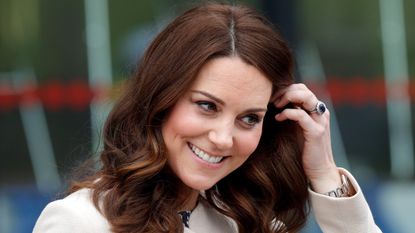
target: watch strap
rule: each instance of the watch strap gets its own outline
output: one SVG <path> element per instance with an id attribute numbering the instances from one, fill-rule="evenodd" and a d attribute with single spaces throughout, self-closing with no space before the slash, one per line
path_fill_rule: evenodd
<path id="1" fill-rule="evenodd" d="M 341 174 L 341 179 L 342 185 L 337 188 L 328 192 L 324 193 L 326 195 L 332 197 L 349 197 L 350 195 L 351 188 L 350 186 L 350 182 L 348 178 L 348 177 L 343 174 Z"/>

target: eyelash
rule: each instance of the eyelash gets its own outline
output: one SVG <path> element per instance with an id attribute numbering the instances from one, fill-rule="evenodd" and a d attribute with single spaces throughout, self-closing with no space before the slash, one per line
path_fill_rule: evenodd
<path id="1" fill-rule="evenodd" d="M 261 120 L 259 116 L 255 114 L 249 114 L 240 118 L 242 123 L 244 124 L 244 127 L 248 128 L 252 128 L 257 124 L 261 122 Z M 215 103 L 207 101 L 197 101 L 196 104 L 205 112 L 210 113 L 214 113 L 218 111 L 218 109 Z"/>
<path id="2" fill-rule="evenodd" d="M 261 119 L 255 114 L 251 114 L 247 115 L 241 118 L 242 122 L 250 127 L 254 127 L 256 124 L 260 123 Z M 248 121 L 244 121 L 246 120 L 243 120 L 247 118 L 249 118 Z"/>
<path id="3" fill-rule="evenodd" d="M 203 110 L 207 112 L 215 112 L 217 111 L 217 107 L 216 104 L 213 103 L 208 101 L 197 101 L 196 104 Z"/>

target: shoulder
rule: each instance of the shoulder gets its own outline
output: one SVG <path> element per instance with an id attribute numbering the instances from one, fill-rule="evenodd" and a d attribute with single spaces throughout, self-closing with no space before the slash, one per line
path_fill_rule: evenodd
<path id="1" fill-rule="evenodd" d="M 35 233 L 42 232 L 46 233 L 53 232 L 109 232 L 109 224 L 103 215 L 98 211 L 93 203 L 91 196 L 91 189 L 81 189 L 71 194 L 63 199 L 54 201 L 48 204 L 42 212 L 35 225 L 33 232 Z"/>

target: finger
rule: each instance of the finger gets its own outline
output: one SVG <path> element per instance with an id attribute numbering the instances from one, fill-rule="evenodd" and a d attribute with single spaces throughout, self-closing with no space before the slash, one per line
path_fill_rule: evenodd
<path id="1" fill-rule="evenodd" d="M 298 106 L 299 106 L 309 112 L 313 110 L 315 108 L 318 101 L 317 97 L 309 90 L 307 89 L 298 89 L 294 90 L 288 90 L 275 101 L 274 103 L 277 108 L 281 108 L 285 106 L 290 103 L 292 103 Z"/>
<path id="2" fill-rule="evenodd" d="M 307 135 L 312 136 L 321 136 L 325 131 L 329 129 L 330 117 L 328 112 L 320 117 L 320 115 L 316 116 L 310 115 L 302 109 L 285 109 L 280 113 L 275 116 L 276 121 L 280 121 L 291 120 L 297 122 L 302 129 L 305 136 Z"/>
<path id="3" fill-rule="evenodd" d="M 294 90 L 296 91 L 291 91 L 287 92 L 278 99 L 278 102 L 275 102 L 277 108 L 281 108 L 285 106 L 290 103 L 292 103 L 302 108 L 307 111 L 311 111 L 315 108 L 316 104 L 318 101 L 317 97 L 310 91 L 298 90 Z"/>
<path id="4" fill-rule="evenodd" d="M 304 131 L 307 132 L 311 131 L 315 128 L 320 128 L 319 122 L 314 121 L 308 113 L 307 113 L 302 109 L 285 109 L 280 113 L 275 116 L 275 120 L 280 121 L 291 120 L 297 122 Z"/>
<path id="5" fill-rule="evenodd" d="M 285 92 L 299 90 L 308 90 L 307 86 L 305 84 L 301 83 L 294 83 L 296 84 L 292 84 L 286 87 L 282 88 L 275 93 L 274 94 L 272 100 L 275 100 L 282 96 Z"/>

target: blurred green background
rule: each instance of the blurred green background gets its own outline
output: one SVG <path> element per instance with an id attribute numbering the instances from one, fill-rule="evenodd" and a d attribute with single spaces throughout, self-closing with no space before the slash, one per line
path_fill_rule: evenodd
<path id="1" fill-rule="evenodd" d="M 184 10 L 203 1 L 143 0 L 57 0 L 0 0 L 0 232 L 30 232 L 43 206 L 65 188 L 65 181 L 72 169 L 99 149 L 100 126 L 122 82 L 133 72 L 137 61 L 152 38 L 173 18 Z M 283 32 L 297 58 L 297 81 L 307 83 L 330 107 L 332 113 L 333 147 L 338 165 L 348 168 L 359 180 L 378 223 L 384 232 L 404 233 L 413 232 L 415 227 L 408 209 L 415 209 L 414 156 L 413 134 L 414 130 L 415 15 L 411 13 L 415 7 L 415 1 L 405 0 L 330 1 L 326 0 L 275 0 L 247 1 L 227 1 L 247 4 L 264 13 Z M 304 232 L 319 232 L 312 219 Z"/>

